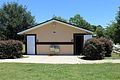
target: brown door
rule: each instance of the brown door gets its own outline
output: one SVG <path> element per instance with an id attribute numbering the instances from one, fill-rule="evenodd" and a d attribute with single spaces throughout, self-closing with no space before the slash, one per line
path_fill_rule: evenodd
<path id="1" fill-rule="evenodd" d="M 78 34 L 74 34 L 74 55 L 80 55 L 80 54 L 82 51 L 84 39 L 84 35 Z"/>

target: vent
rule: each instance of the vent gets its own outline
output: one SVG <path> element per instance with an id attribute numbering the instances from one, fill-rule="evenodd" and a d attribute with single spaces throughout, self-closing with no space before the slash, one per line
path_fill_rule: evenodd
<path id="1" fill-rule="evenodd" d="M 51 45 L 50 48 L 50 54 L 59 54 L 60 52 L 60 46 L 58 45 Z"/>

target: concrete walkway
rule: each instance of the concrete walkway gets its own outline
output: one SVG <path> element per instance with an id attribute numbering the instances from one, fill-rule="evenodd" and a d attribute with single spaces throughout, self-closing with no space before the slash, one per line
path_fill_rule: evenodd
<path id="1" fill-rule="evenodd" d="M 24 63 L 37 63 L 52 64 L 92 64 L 107 63 L 120 63 L 120 59 L 116 60 L 109 59 L 99 60 L 91 60 L 93 61 L 89 60 L 84 60 L 80 58 L 83 56 L 54 56 L 40 55 L 25 55 L 23 56 L 27 58 L 12 59 L 0 59 L 0 62 L 9 62 Z"/>

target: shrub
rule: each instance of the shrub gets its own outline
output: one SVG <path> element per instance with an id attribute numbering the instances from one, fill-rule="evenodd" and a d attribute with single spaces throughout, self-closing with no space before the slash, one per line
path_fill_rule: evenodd
<path id="1" fill-rule="evenodd" d="M 0 58 L 18 58 L 22 56 L 22 48 L 23 50 L 22 46 L 24 44 L 20 41 L 16 40 L 7 40 L 5 41 L 0 41 Z"/>
<path id="2" fill-rule="evenodd" d="M 100 41 L 104 43 L 105 51 L 105 57 L 111 57 L 111 53 L 113 48 L 113 42 L 111 40 L 104 38 L 100 37 L 102 38 L 99 38 Z"/>
<path id="3" fill-rule="evenodd" d="M 103 59 L 105 54 L 104 53 L 104 44 L 97 39 L 96 38 L 92 38 L 92 39 L 87 40 L 85 43 L 83 50 L 83 55 L 88 59 L 96 60 Z"/>

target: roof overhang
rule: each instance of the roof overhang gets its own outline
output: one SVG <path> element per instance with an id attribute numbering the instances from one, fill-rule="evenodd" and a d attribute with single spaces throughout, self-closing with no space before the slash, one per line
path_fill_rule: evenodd
<path id="1" fill-rule="evenodd" d="M 50 21 L 43 22 L 43 23 L 38 25 L 26 30 L 22 31 L 16 34 L 23 35 L 21 34 L 25 34 L 25 33 L 38 28 L 50 23 L 55 22 L 65 25 L 66 25 L 73 28 L 84 31 L 85 32 L 89 34 L 93 34 L 93 32 L 79 27 L 73 25 L 68 23 L 57 20 L 48 20 Z"/>

